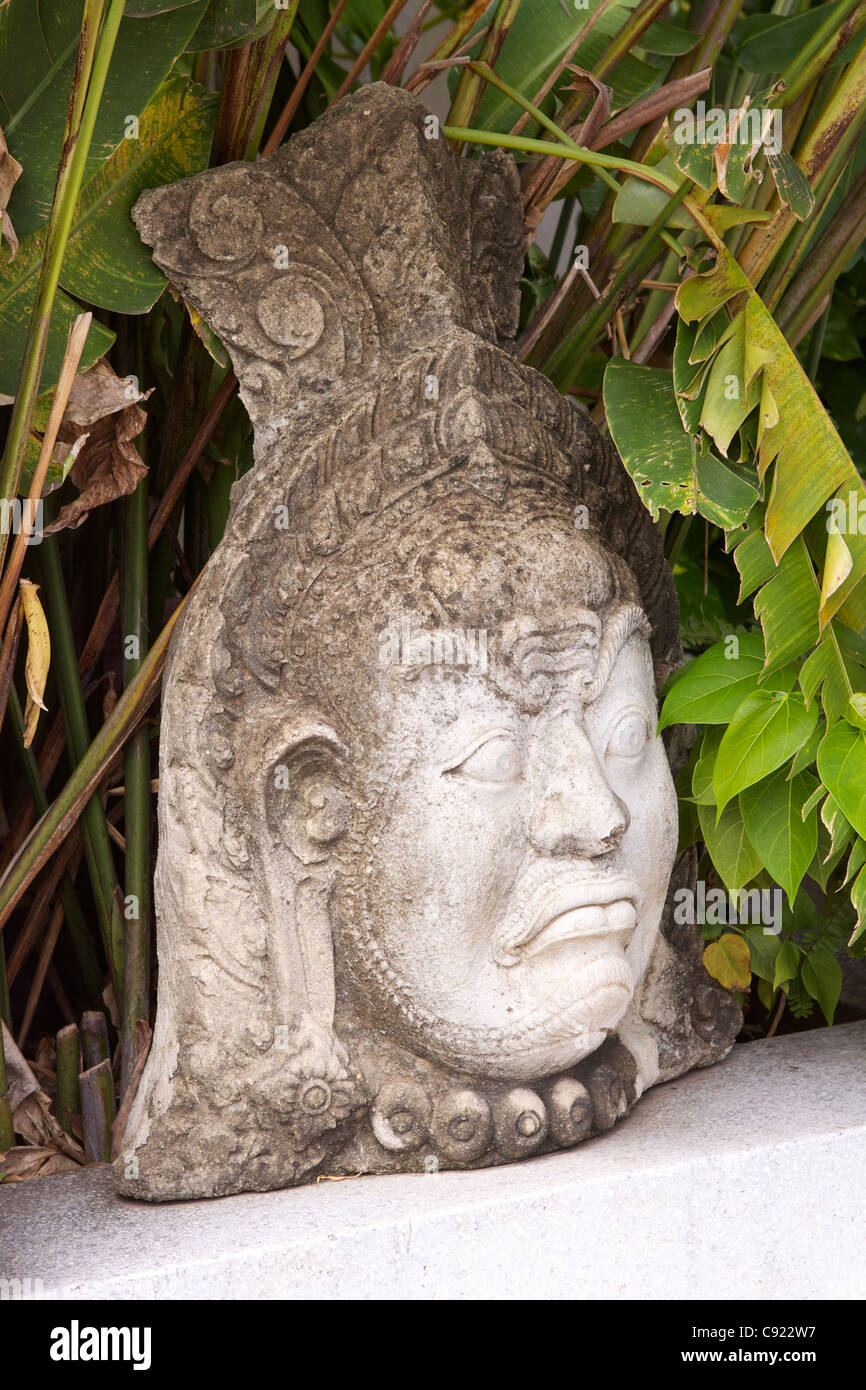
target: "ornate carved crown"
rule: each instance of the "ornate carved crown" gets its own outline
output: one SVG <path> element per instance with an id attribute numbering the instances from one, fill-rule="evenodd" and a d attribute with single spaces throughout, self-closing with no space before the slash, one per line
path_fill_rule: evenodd
<path id="1" fill-rule="evenodd" d="M 512 339 L 517 326 L 523 231 L 517 169 L 505 153 L 464 160 L 432 132 L 424 106 L 400 89 L 377 84 L 347 98 L 266 162 L 231 165 L 141 196 L 132 214 L 155 260 L 227 345 L 256 433 L 256 464 L 235 486 L 227 531 L 175 633 L 165 675 L 160 757 L 160 849 L 156 879 L 161 995 L 153 1048 L 126 1134 L 135 1173 L 120 1162 L 119 1190 L 159 1200 L 299 1182 L 358 1131 L 366 1102 L 355 1037 L 337 1035 L 332 943 L 320 941 L 310 897 L 331 891 L 305 861 L 291 884 L 267 860 L 269 773 L 300 719 L 321 723 L 319 697 L 298 686 L 313 648 L 333 640 L 336 589 L 344 606 L 381 558 L 408 571 L 412 550 L 455 514 L 463 526 L 519 526 L 531 512 L 566 521 L 580 504 L 597 534 L 634 577 L 651 627 L 657 679 L 663 679 L 678 658 L 676 597 L 656 533 L 621 463 L 582 409 L 518 360 Z M 676 1020 L 660 1042 L 661 1065 L 671 1076 L 714 1053 L 686 1020 Z M 381 1088 L 371 1115 L 375 1168 L 395 1147 L 391 1122 L 409 1093 Z M 663 955 L 662 991 L 674 969 L 701 970 L 684 948 L 673 964 Z M 432 1121 L 453 1127 L 466 1117 L 444 1107 Z M 498 1158 L 468 1154 L 473 1164 L 517 1155 L 502 1139 Z M 553 1124 L 551 1144 L 575 1142 Z M 331 964 L 309 972 L 298 964 L 320 958 Z"/>
<path id="2" fill-rule="evenodd" d="M 132 213 L 143 239 L 153 246 L 154 259 L 228 346 L 247 408 L 257 428 L 257 453 L 262 453 L 289 414 L 314 414 L 340 382 L 346 390 L 439 336 L 445 322 L 491 342 L 509 342 L 517 326 L 516 287 L 522 267 L 522 231 L 516 169 L 503 153 L 478 161 L 458 161 L 444 139 L 431 138 L 425 107 L 401 89 L 375 84 L 341 102 L 266 161 L 228 165 L 141 195 Z"/>
<path id="3" fill-rule="evenodd" d="M 356 563 L 358 549 L 398 530 L 412 514 L 459 493 L 495 503 L 542 493 L 568 511 L 583 503 L 589 528 L 632 568 L 653 630 L 653 653 L 660 682 L 678 659 L 676 595 L 649 518 L 612 448 L 602 440 L 580 407 L 515 358 L 523 237 L 519 184 L 513 159 L 501 151 L 476 159 L 458 159 L 417 98 L 379 82 L 345 99 L 266 161 L 218 168 L 140 197 L 132 214 L 155 259 L 227 345 L 255 431 L 257 465 L 233 491 L 232 544 L 257 553 L 256 563 L 280 570 L 277 606 L 283 613 L 300 603 L 327 567 Z M 261 678 L 274 683 L 287 653 L 273 614 L 238 612 L 236 602 L 228 626 L 248 625 Z"/>

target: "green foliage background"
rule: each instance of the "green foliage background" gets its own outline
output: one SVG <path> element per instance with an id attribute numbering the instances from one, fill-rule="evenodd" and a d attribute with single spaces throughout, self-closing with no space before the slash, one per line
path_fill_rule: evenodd
<path id="1" fill-rule="evenodd" d="M 128 215 L 139 192 L 236 158 L 256 158 L 289 133 L 307 125 L 347 88 L 384 76 L 420 91 L 432 79 L 450 85 L 450 111 L 440 133 L 471 159 L 492 144 L 512 149 L 521 167 L 528 231 L 520 336 L 521 356 L 583 402 L 610 435 L 663 536 L 680 595 L 686 664 L 669 682 L 660 725 L 694 724 L 697 734 L 679 783 L 683 849 L 698 845 L 704 876 L 732 891 L 780 884 L 786 897 L 783 933 L 706 923 L 708 968 L 728 985 L 758 995 L 770 1029 L 783 1008 L 833 1019 L 841 984 L 840 951 L 866 946 L 866 377 L 862 368 L 866 330 L 866 4 L 855 0 L 590 0 L 584 9 L 544 0 L 428 5 L 410 41 L 399 42 L 419 6 L 358 0 L 5 0 L 0 6 L 0 128 L 20 172 L 6 210 L 19 245 L 0 244 L 0 392 L 8 437 L 0 478 L 3 499 L 28 494 L 73 322 L 84 306 L 93 312 L 79 371 L 106 357 L 118 376 L 134 375 L 146 396 L 146 426 L 135 442 L 148 473 L 131 494 L 104 501 L 82 524 L 27 550 L 23 573 L 41 585 L 53 652 L 34 746 L 23 739 L 26 638 L 10 609 L 0 663 L 5 841 L 0 862 L 0 1013 L 22 1042 L 92 1009 L 109 1010 L 122 1042 L 121 1090 L 130 1080 L 136 1020 L 152 1017 L 151 886 L 158 679 L 172 621 L 225 527 L 231 484 L 252 464 L 251 429 L 221 347 L 157 270 Z M 677 116 L 700 102 L 726 111 L 757 107 L 779 113 L 782 149 L 675 136 Z M 43 496 L 49 517 L 76 494 L 65 461 L 50 465 Z M 549 252 L 535 236 L 546 213 L 555 219 Z M 432 50 L 441 67 L 416 66 Z M 120 635 L 139 637 L 131 656 Z"/>

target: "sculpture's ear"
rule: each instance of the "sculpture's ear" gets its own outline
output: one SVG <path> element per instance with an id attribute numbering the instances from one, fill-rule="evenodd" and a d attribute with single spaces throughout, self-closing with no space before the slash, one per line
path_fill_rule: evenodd
<path id="1" fill-rule="evenodd" d="M 305 729 L 297 731 L 292 739 L 269 764 L 265 793 L 267 825 L 274 844 L 286 850 L 304 866 L 325 862 L 350 827 L 353 802 L 351 793 L 350 772 L 346 750 L 333 730 L 327 727 L 312 724 Z"/>

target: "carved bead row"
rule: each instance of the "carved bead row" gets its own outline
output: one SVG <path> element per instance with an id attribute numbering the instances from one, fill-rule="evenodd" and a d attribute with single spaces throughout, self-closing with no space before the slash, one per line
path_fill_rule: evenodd
<path id="1" fill-rule="evenodd" d="M 502 1158 L 517 1159 L 533 1153 L 549 1138 L 557 1147 L 568 1148 L 588 1136 L 592 1125 L 592 1102 L 586 1086 L 567 1074 L 557 1079 L 542 1095 L 526 1087 L 513 1087 L 491 1101 L 471 1088 L 449 1089 L 433 1100 L 421 1086 L 414 1083 L 387 1083 L 380 1088 L 371 1110 L 372 1132 L 383 1149 L 396 1153 L 416 1150 L 429 1141 L 449 1164 L 474 1163 L 492 1149 Z"/>

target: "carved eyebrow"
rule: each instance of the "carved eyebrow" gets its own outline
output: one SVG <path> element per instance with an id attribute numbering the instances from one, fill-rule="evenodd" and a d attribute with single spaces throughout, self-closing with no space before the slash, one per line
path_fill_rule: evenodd
<path id="1" fill-rule="evenodd" d="M 503 636 L 502 651 L 522 678 L 529 681 L 539 676 L 582 670 L 583 687 L 579 696 L 585 705 L 598 698 L 605 686 L 617 657 L 628 639 L 637 633 L 649 639 L 652 630 L 644 612 L 637 604 L 628 603 L 619 607 L 603 621 L 599 614 L 590 610 L 580 610 L 573 626 L 558 632 L 542 631 L 527 620 L 517 620 Z"/>
<path id="2" fill-rule="evenodd" d="M 546 631 L 532 625 L 531 620 L 519 620 L 509 625 L 503 635 L 502 647 L 503 655 L 526 681 L 540 674 L 568 672 L 582 667 L 594 670 L 597 661 L 602 625 L 599 615 L 589 610 L 580 610 L 575 623 L 560 631 Z"/>
<path id="3" fill-rule="evenodd" d="M 611 615 L 605 624 L 594 677 L 587 680 L 582 696 L 586 704 L 594 702 L 603 691 L 617 657 L 628 640 L 637 633 L 648 639 L 651 635 L 651 626 L 642 608 L 635 604 L 625 604 Z"/>

